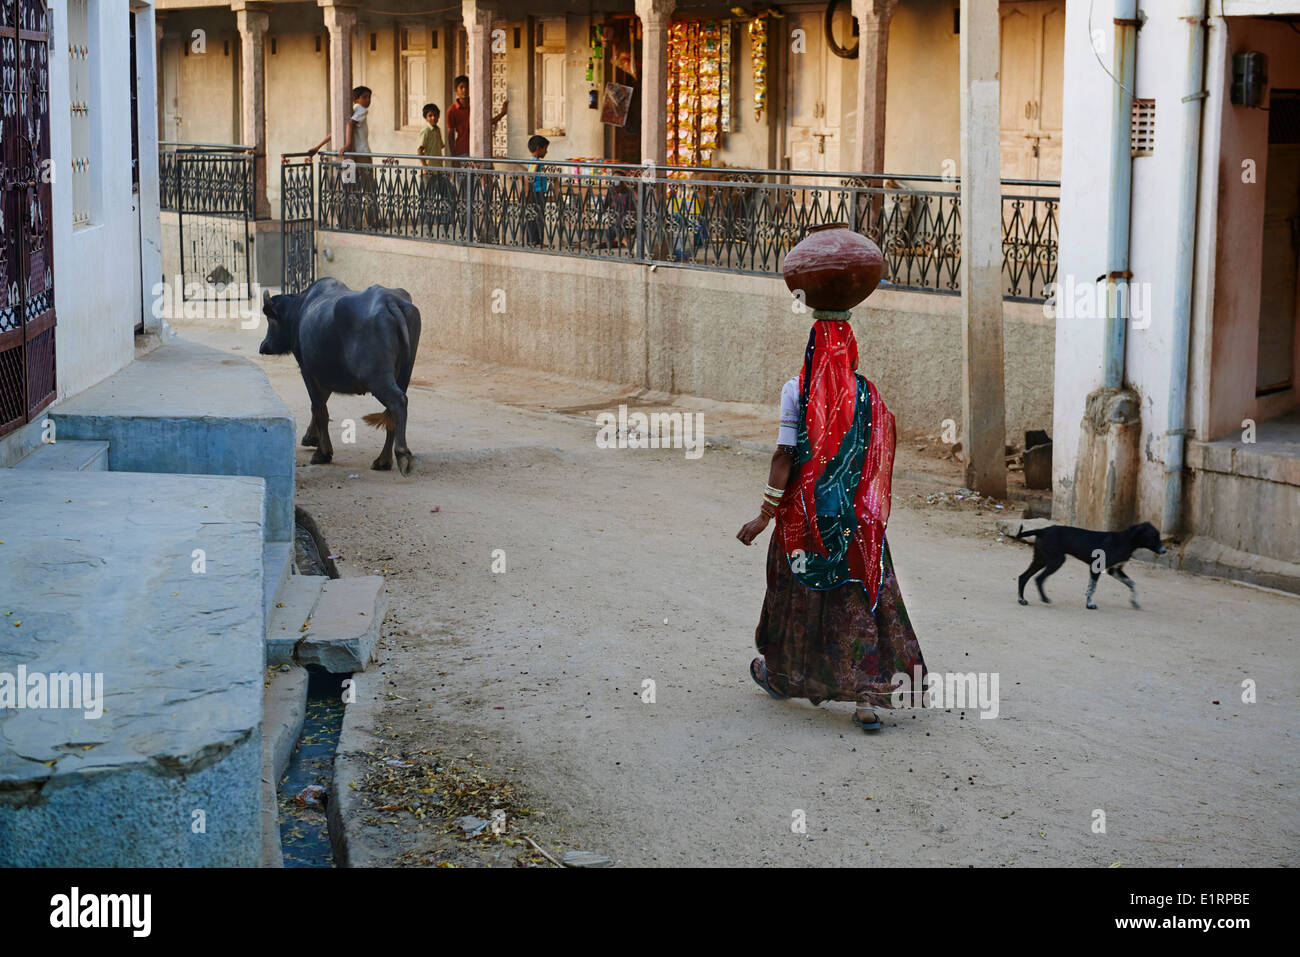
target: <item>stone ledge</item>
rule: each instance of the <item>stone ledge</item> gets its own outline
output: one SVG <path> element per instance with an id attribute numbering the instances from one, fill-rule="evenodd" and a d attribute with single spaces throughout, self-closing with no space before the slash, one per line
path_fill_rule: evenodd
<path id="1" fill-rule="evenodd" d="M 263 692 L 262 799 L 262 866 L 274 868 L 283 867 L 283 853 L 280 838 L 278 808 L 278 784 L 287 767 L 295 745 L 301 735 L 305 720 L 308 680 L 307 670 L 295 665 L 275 669 Z"/>
<path id="2" fill-rule="evenodd" d="M 6 627 L 0 628 L 0 671 L 32 674 L 70 673 L 102 675 L 102 715 L 92 718 L 84 707 L 0 710 L 0 859 L 10 864 L 50 866 L 255 866 L 261 859 L 259 780 L 264 627 L 261 604 L 263 479 L 103 472 L 7 472 L 0 483 L 0 511 L 6 518 L 0 550 L 0 607 Z M 206 568 L 194 571 L 194 549 L 204 549 Z M 205 831 L 193 831 L 194 811 L 204 811 Z"/>
<path id="3" fill-rule="evenodd" d="M 294 536 L 295 424 L 288 409 L 259 367 L 242 358 L 178 338 L 165 344 L 103 381 L 50 410 L 59 439 L 107 441 L 110 445 L 108 466 L 112 471 L 212 475 L 260 476 L 267 484 L 267 541 L 291 542 Z"/>
<path id="4" fill-rule="evenodd" d="M 266 636 L 266 659 L 268 666 L 294 662 L 294 647 L 305 635 L 305 627 L 318 600 L 323 586 L 327 579 L 322 576 L 295 575 L 291 575 L 278 594 L 278 602 L 269 612 Z"/>
<path id="5" fill-rule="evenodd" d="M 1231 548 L 1202 535 L 1193 537 L 1176 549 L 1172 549 L 1163 556 L 1152 556 L 1144 552 L 1135 553 L 1134 560 L 1145 561 L 1188 572 L 1300 595 L 1300 565 Z"/>
<path id="6" fill-rule="evenodd" d="M 1208 442 L 1190 441 L 1188 445 L 1187 463 L 1192 469 L 1272 482 L 1300 487 L 1300 456 L 1287 455 L 1282 452 L 1256 448 L 1242 443 Z"/>
<path id="7" fill-rule="evenodd" d="M 373 657 L 386 608 L 384 581 L 380 575 L 326 581 L 311 616 L 306 632 L 296 646 L 295 657 L 300 664 L 320 666 L 337 675 L 363 671 Z"/>
<path id="8" fill-rule="evenodd" d="M 382 682 L 378 676 L 355 674 L 353 678 L 354 701 L 346 705 L 339 739 L 336 748 L 327 812 L 330 839 L 336 867 L 362 867 L 379 866 L 383 859 L 367 840 L 368 826 L 363 823 L 366 802 L 354 786 L 362 781 L 368 768 L 367 753 L 375 746 L 376 740 L 370 729 L 376 727 L 377 689 Z"/>

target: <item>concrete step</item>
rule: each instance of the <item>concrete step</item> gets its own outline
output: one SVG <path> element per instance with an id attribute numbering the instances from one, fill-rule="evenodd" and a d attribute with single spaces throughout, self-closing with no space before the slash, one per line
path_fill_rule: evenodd
<path id="1" fill-rule="evenodd" d="M 293 662 L 295 645 L 305 634 L 304 626 L 310 617 L 327 579 L 322 576 L 291 575 L 280 589 L 268 617 L 266 636 L 266 664 L 279 665 Z"/>
<path id="2" fill-rule="evenodd" d="M 261 863 L 260 776 L 265 627 L 260 599 L 265 487 L 260 478 L 14 469 L 0 478 L 0 512 L 4 525 L 0 550 L 0 609 L 12 612 L 0 629 L 0 671 L 22 662 L 32 675 L 70 671 L 93 676 L 94 700 L 105 707 L 100 715 L 85 707 L 0 709 L 0 862 L 13 867 L 254 867 Z M 207 833 L 195 833 L 189 827 L 192 809 L 207 809 Z M 197 545 L 206 551 L 206 573 L 193 574 L 191 554 Z"/>
<path id="3" fill-rule="evenodd" d="M 281 590 L 288 581 L 293 571 L 294 548 L 292 541 L 266 541 L 263 548 L 263 598 L 264 620 L 269 623 L 274 605 Z"/>
<path id="4" fill-rule="evenodd" d="M 14 469 L 66 471 L 108 471 L 109 442 L 101 441 L 65 440 L 37 446 L 33 451 L 14 465 Z"/>
<path id="5" fill-rule="evenodd" d="M 305 633 L 296 648 L 295 660 L 304 665 L 317 665 L 334 674 L 348 674 L 364 670 L 373 657 L 386 607 L 384 580 L 380 575 L 330 580 L 324 584 Z"/>
<path id="6" fill-rule="evenodd" d="M 308 676 L 305 668 L 286 664 L 271 669 L 263 690 L 262 775 L 262 867 L 283 867 L 283 856 L 280 838 L 278 810 L 278 785 L 287 768 L 294 746 L 301 735 L 305 720 L 308 683 Z"/>

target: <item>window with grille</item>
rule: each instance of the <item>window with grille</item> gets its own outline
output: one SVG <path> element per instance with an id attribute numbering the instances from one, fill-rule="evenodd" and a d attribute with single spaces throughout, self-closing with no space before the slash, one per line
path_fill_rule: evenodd
<path id="1" fill-rule="evenodd" d="M 1155 121 L 1155 99 L 1134 98 L 1132 106 L 1131 123 L 1131 157 L 1152 155 L 1154 151 Z"/>
<path id="2" fill-rule="evenodd" d="M 91 180 L 93 141 L 92 67 L 94 54 L 91 48 L 90 17 L 91 0 L 67 0 L 67 25 L 71 134 L 72 212 L 74 229 L 91 225 L 93 217 Z"/>

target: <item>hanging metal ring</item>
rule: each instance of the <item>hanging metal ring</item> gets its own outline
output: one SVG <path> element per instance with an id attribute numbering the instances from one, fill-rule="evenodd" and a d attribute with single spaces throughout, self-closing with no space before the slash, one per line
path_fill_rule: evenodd
<path id="1" fill-rule="evenodd" d="M 824 30 L 828 45 L 833 53 L 840 58 L 851 59 L 857 59 L 859 54 L 860 39 L 853 44 L 852 48 L 847 49 L 838 44 L 833 34 L 833 21 L 835 10 L 843 0 L 830 0 L 825 13 Z"/>

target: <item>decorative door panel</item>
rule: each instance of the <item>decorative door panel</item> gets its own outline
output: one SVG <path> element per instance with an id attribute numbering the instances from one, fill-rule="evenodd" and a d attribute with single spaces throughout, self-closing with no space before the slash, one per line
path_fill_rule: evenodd
<path id="1" fill-rule="evenodd" d="M 1055 0 L 1021 0 L 1000 4 L 1000 72 L 1002 177 L 1013 179 L 1059 179 L 1061 151 L 1065 4 Z"/>
<path id="2" fill-rule="evenodd" d="M 55 314 L 53 297 L 49 91 L 49 18 L 45 0 L 0 0 L 0 134 L 3 169 L 0 179 L 0 435 L 29 422 L 55 398 Z"/>

